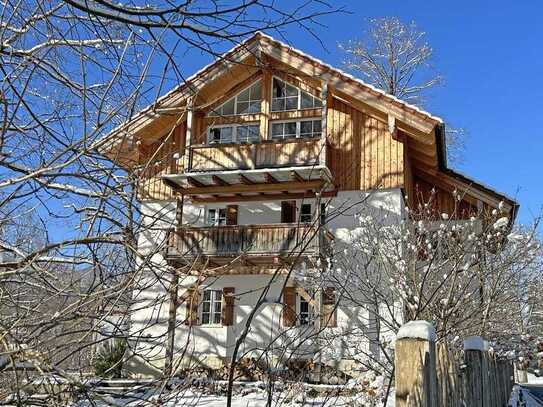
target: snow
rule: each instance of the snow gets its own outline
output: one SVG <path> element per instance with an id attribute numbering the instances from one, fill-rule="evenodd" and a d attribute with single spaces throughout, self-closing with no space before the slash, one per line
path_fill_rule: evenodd
<path id="1" fill-rule="evenodd" d="M 399 330 L 397 334 L 396 339 L 404 339 L 408 338 L 419 339 L 435 342 L 437 338 L 435 329 L 432 324 L 426 321 L 422 320 L 417 320 L 415 321 L 410 321 L 403 325 Z"/>
<path id="2" fill-rule="evenodd" d="M 464 350 L 475 350 L 484 351 L 485 349 L 485 342 L 482 337 L 478 336 L 469 336 L 471 337 L 467 337 L 464 341 Z"/>
<path id="3" fill-rule="evenodd" d="M 509 222 L 509 221 L 508 217 L 501 217 L 493 224 L 494 229 L 501 229 L 507 226 Z"/>
<path id="4" fill-rule="evenodd" d="M 206 394 L 198 390 L 188 389 L 181 389 L 176 391 L 151 394 L 151 391 L 139 397 L 122 397 L 102 396 L 93 400 L 85 400 L 74 403 L 71 407 L 87 407 L 94 406 L 99 407 L 112 406 L 134 407 L 144 405 L 158 405 L 166 407 L 195 407 L 199 406 L 214 407 L 225 407 L 227 399 L 225 395 Z M 347 407 L 357 405 L 384 407 L 382 403 L 376 402 L 372 396 L 362 391 L 355 395 L 343 396 L 332 395 L 330 393 L 315 397 L 309 397 L 297 383 L 293 385 L 291 389 L 280 392 L 275 392 L 273 396 L 272 405 L 295 406 Z M 267 392 L 263 389 L 254 387 L 246 389 L 232 398 L 232 407 L 267 407 Z M 389 396 L 386 407 L 395 407 L 393 391 Z"/>

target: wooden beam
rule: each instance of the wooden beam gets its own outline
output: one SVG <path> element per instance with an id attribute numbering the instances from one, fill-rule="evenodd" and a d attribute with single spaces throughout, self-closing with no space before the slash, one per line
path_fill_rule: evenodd
<path id="1" fill-rule="evenodd" d="M 282 182 L 253 184 L 253 185 L 238 184 L 234 185 L 222 186 L 211 185 L 205 186 L 186 188 L 178 188 L 180 192 L 186 195 L 219 194 L 229 194 L 259 192 L 272 192 L 288 190 L 295 190 L 320 189 L 323 184 L 322 179 L 302 182 L 292 181 Z M 188 179 L 192 177 L 187 177 Z"/>
<path id="2" fill-rule="evenodd" d="M 184 170 L 188 171 L 190 168 L 192 160 L 191 153 L 191 148 L 193 136 L 194 111 L 193 107 L 194 99 L 193 97 L 189 97 L 187 101 L 187 120 L 186 124 L 185 149 L 185 155 Z"/>
<path id="3" fill-rule="evenodd" d="M 255 182 L 251 180 L 242 174 L 239 175 L 239 176 L 241 183 L 248 185 L 252 185 L 256 183 Z"/>
<path id="4" fill-rule="evenodd" d="M 230 185 L 230 184 L 218 176 L 214 175 L 212 175 L 212 179 L 215 184 L 215 185 L 226 186 Z"/>
<path id="5" fill-rule="evenodd" d="M 271 74 L 269 70 L 264 69 L 261 81 L 262 96 L 261 105 L 261 113 L 259 122 L 260 136 L 262 139 L 266 139 L 269 137 L 268 133 L 270 112 L 271 88 Z"/>
<path id="6" fill-rule="evenodd" d="M 268 183 L 272 183 L 276 184 L 280 182 L 274 178 L 270 173 L 266 173 L 265 175 L 267 184 Z"/>
<path id="7" fill-rule="evenodd" d="M 209 186 L 205 184 L 204 184 L 197 180 L 192 177 L 187 177 L 186 179 L 188 183 L 194 187 L 199 188 L 205 188 Z"/>
<path id="8" fill-rule="evenodd" d="M 322 166 L 326 163 L 327 147 L 328 123 L 327 125 L 328 107 L 329 103 L 328 102 L 329 97 L 328 86 L 328 76 L 326 79 L 322 81 L 321 92 L 322 107 L 321 116 L 321 135 L 319 157 L 319 162 Z"/>
<path id="9" fill-rule="evenodd" d="M 191 199 L 193 203 L 214 203 L 237 202 L 271 201 L 306 199 L 312 198 L 316 198 L 316 193 L 283 193 L 267 194 L 261 193 L 257 195 L 229 196 L 221 196 L 217 198 L 210 198 L 200 197 Z M 327 191 L 320 194 L 321 197 L 333 197 L 337 195 L 337 189 L 332 191 Z"/>
<path id="10" fill-rule="evenodd" d="M 293 178 L 297 181 L 299 182 L 303 182 L 308 181 L 302 177 L 301 176 L 298 172 L 293 170 L 290 173 L 292 177 Z"/>

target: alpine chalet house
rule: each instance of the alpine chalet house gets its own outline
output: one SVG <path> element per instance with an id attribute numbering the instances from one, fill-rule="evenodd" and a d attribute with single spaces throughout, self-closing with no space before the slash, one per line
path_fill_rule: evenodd
<path id="1" fill-rule="evenodd" d="M 239 350 L 238 357 L 263 354 L 312 357 L 310 340 L 303 347 L 284 339 L 311 329 L 340 331 L 355 318 L 371 327 L 371 316 L 364 310 L 353 310 L 338 302 L 335 287 L 320 287 L 317 291 L 303 286 L 292 269 L 324 267 L 333 247 L 340 247 L 356 228 L 355 216 L 364 204 L 376 208 L 375 214 L 396 222 L 407 216 L 405 207 L 414 207 L 416 191 L 426 195 L 435 190 L 440 211 L 449 212 L 454 205 L 453 190 L 464 191 L 461 216 L 501 206 L 514 219 L 517 203 L 447 168 L 442 120 L 259 32 L 173 89 L 109 136 L 106 154 L 125 168 L 139 171 L 139 198 L 146 228 L 139 235 L 139 251 L 152 255 L 141 267 L 149 273 L 152 286 L 134 291 L 131 332 L 138 339 L 132 346 L 138 363 L 132 363 L 136 374 L 160 373 L 172 355 L 214 368 L 230 360 L 235 344 L 264 288 L 269 287 L 264 301 L 252 317 L 248 333 Z M 347 369 L 350 362 L 339 356 L 333 363 Z M 180 283 L 177 292 L 171 291 L 172 281 Z M 163 281 L 152 280 L 157 274 Z"/>

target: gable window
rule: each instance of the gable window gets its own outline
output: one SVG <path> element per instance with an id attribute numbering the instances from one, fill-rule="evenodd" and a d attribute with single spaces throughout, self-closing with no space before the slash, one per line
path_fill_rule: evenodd
<path id="1" fill-rule="evenodd" d="M 254 143 L 259 141 L 260 137 L 260 128 L 258 124 L 241 124 L 238 125 L 211 126 L 208 130 L 208 144 L 212 144 L 245 143 Z"/>
<path id="2" fill-rule="evenodd" d="M 211 208 L 213 209 L 208 209 L 206 223 L 210 226 L 219 226 L 226 225 L 227 216 L 227 212 L 226 208 Z"/>
<path id="3" fill-rule="evenodd" d="M 201 317 L 202 325 L 216 325 L 221 324 L 222 304 L 222 290 L 203 290 L 203 295 Z"/>
<path id="4" fill-rule="evenodd" d="M 207 116 L 224 116 L 259 113 L 261 110 L 261 99 L 262 95 L 261 86 L 261 82 L 260 80 L 243 90 L 235 96 L 209 112 Z"/>
<path id="5" fill-rule="evenodd" d="M 274 77 L 272 87 L 272 102 L 271 111 L 283 111 L 314 108 L 322 107 L 322 101 L 309 93 L 302 90 L 279 79 Z"/>
<path id="6" fill-rule="evenodd" d="M 300 216 L 300 222 L 303 223 L 311 223 L 312 221 L 312 205 L 307 203 L 305 203 L 301 205 Z"/>
<path id="7" fill-rule="evenodd" d="M 299 138 L 301 137 L 306 138 L 321 137 L 321 128 L 322 124 L 320 119 L 312 119 L 310 120 L 280 122 L 272 122 L 271 127 L 271 135 L 272 139 L 282 139 Z"/>

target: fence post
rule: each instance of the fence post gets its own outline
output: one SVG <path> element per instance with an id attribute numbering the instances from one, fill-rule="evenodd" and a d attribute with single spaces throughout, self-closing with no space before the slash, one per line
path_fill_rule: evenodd
<path id="1" fill-rule="evenodd" d="M 395 373 L 396 395 L 396 407 L 433 407 L 437 406 L 436 353 L 435 348 L 436 335 L 434 327 L 428 321 L 410 321 L 402 326 L 398 332 L 395 347 Z"/>
<path id="2" fill-rule="evenodd" d="M 478 336 L 472 336 L 464 339 L 464 357 L 466 368 L 465 380 L 466 386 L 466 390 L 465 394 L 466 400 L 466 405 L 472 407 L 483 407 L 483 361 L 484 341 L 482 337 Z"/>

